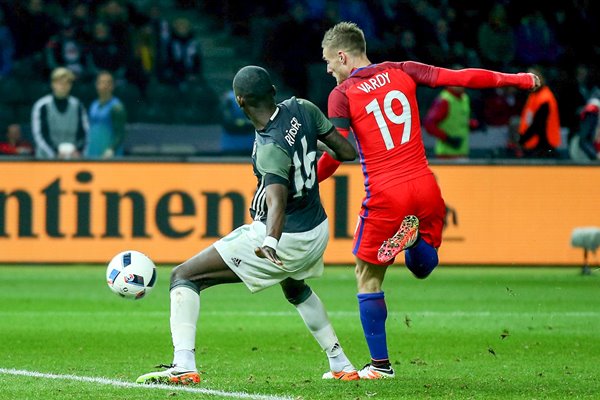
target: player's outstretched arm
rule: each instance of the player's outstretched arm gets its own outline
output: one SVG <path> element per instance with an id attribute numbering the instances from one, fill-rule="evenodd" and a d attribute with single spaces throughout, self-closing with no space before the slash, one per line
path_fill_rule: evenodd
<path id="1" fill-rule="evenodd" d="M 394 63 L 391 64 L 401 69 L 410 76 L 419 84 L 427 85 L 431 87 L 448 86 L 460 86 L 475 89 L 491 88 L 509 86 L 514 86 L 520 89 L 529 90 L 534 90 L 540 87 L 541 83 L 539 77 L 531 73 L 504 73 L 485 69 L 475 68 L 468 68 L 456 70 L 438 67 L 413 61 L 408 62 Z"/>
<path id="2" fill-rule="evenodd" d="M 333 175 L 341 163 L 341 162 L 336 160 L 328 153 L 324 153 L 319 159 L 317 166 L 317 177 L 319 183 L 323 181 Z"/>
<path id="3" fill-rule="evenodd" d="M 514 86 L 520 89 L 529 90 L 534 90 L 540 86 L 540 78 L 531 73 L 505 73 L 483 69 L 471 68 L 456 70 L 441 68 L 437 68 L 438 72 L 435 86 L 461 86 L 476 89 L 493 88 L 497 87 Z"/>
<path id="4" fill-rule="evenodd" d="M 321 182 L 333 175 L 341 163 L 341 161 L 336 160 L 332 155 L 327 152 L 322 155 L 318 161 L 317 166 L 317 174 L 318 182 Z M 349 135 L 349 130 L 337 127 L 336 128 L 337 132 L 343 137 L 341 138 L 347 138 Z M 356 152 L 352 159 L 352 160 L 356 158 Z M 354 148 L 352 147 L 354 151 L 355 152 Z"/>
<path id="5" fill-rule="evenodd" d="M 284 265 L 276 253 L 277 248 L 277 244 L 282 234 L 285 218 L 285 209 L 287 204 L 288 188 L 284 184 L 276 183 L 271 183 L 266 188 L 266 199 L 268 211 L 266 225 L 266 238 L 261 247 L 255 248 L 255 253 L 258 257 L 265 258 L 277 265 Z"/>
<path id="6" fill-rule="evenodd" d="M 320 140 L 333 152 L 331 153 L 328 152 L 335 160 L 340 161 L 352 161 L 356 159 L 357 153 L 355 149 L 349 141 L 345 137 L 340 134 L 338 130 L 334 128 L 332 131 Z"/>

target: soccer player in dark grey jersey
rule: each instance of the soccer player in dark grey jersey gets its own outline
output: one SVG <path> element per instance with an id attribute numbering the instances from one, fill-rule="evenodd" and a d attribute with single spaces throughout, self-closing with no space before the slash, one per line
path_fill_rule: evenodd
<path id="1" fill-rule="evenodd" d="M 266 209 L 265 196 L 266 186 L 272 183 L 284 184 L 288 188 L 287 217 L 284 224 L 285 232 L 303 232 L 314 228 L 324 221 L 326 216 L 320 200 L 315 171 L 317 148 L 317 140 L 327 136 L 333 132 L 333 126 L 320 110 L 311 102 L 293 97 L 277 105 L 264 127 L 256 130 L 256 150 L 252 156 L 255 174 L 258 179 L 258 187 L 252 203 L 251 213 L 254 219 L 266 222 Z"/>
<path id="2" fill-rule="evenodd" d="M 320 200 L 316 171 L 317 142 L 321 140 L 339 161 L 353 160 L 356 156 L 356 150 L 333 126 L 321 111 L 311 102 L 293 97 L 279 104 L 274 103 L 275 90 L 267 70 L 256 66 L 247 66 L 238 71 L 233 82 L 236 101 L 256 128 L 256 139 L 252 156 L 254 172 L 259 183 L 251 206 L 252 223 L 240 227 L 174 269 L 171 275 L 170 293 L 171 303 L 170 325 L 174 349 L 173 363 L 163 371 L 148 373 L 137 378 L 137 383 L 169 383 L 186 384 L 199 382 L 194 349 L 201 290 L 218 284 L 243 282 L 253 293 L 279 283 L 287 300 L 294 305 L 311 333 L 328 356 L 330 370 L 323 375 L 323 379 L 358 380 L 358 373 L 343 351 L 321 301 L 304 280 L 320 276 L 323 272 L 323 256 L 329 236 L 329 224 Z"/>

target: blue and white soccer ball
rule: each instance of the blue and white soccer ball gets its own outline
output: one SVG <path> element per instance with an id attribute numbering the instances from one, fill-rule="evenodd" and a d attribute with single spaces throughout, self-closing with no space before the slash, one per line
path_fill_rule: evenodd
<path id="1" fill-rule="evenodd" d="M 108 265 L 106 273 L 107 284 L 113 292 L 122 297 L 132 299 L 140 299 L 153 289 L 156 282 L 157 274 L 154 262 L 147 256 L 139 251 L 131 250 L 127 250 L 118 254 L 112 259 Z"/>

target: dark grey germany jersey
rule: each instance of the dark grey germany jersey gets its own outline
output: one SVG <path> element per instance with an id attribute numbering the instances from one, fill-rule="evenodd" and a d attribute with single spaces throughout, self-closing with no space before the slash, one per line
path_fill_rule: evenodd
<path id="1" fill-rule="evenodd" d="M 266 186 L 275 182 L 288 186 L 288 194 L 284 232 L 303 232 L 311 230 L 325 220 L 326 215 L 320 200 L 318 182 L 316 174 L 317 139 L 325 136 L 331 132 L 334 127 L 324 114 L 315 105 L 309 101 L 293 97 L 278 104 L 277 109 L 264 129 L 256 132 L 256 141 L 252 157 L 254 172 L 258 180 L 257 190 L 252 201 L 250 211 L 253 218 L 266 223 L 267 210 L 266 197 Z"/>

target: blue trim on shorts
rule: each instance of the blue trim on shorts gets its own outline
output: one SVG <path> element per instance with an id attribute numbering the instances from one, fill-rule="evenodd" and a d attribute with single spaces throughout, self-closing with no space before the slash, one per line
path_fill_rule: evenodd
<path id="1" fill-rule="evenodd" d="M 360 143 L 358 139 L 355 134 L 355 140 L 357 145 L 361 167 L 364 176 L 365 198 L 361 206 L 366 206 L 371 196 L 370 190 L 368 189 L 369 179 L 368 173 L 367 173 L 362 150 Z M 359 228 L 357 234 L 357 238 L 352 252 L 355 256 L 358 252 L 362 238 L 364 227 L 364 221 L 361 217 L 367 218 L 369 213 L 368 207 L 367 209 L 366 207 L 364 215 L 360 215 L 361 219 L 359 224 Z"/>

